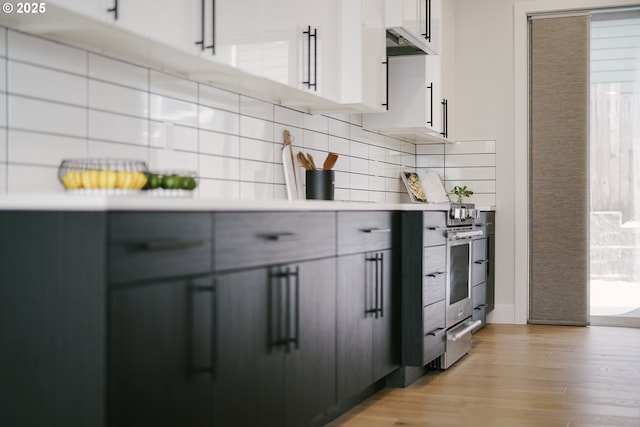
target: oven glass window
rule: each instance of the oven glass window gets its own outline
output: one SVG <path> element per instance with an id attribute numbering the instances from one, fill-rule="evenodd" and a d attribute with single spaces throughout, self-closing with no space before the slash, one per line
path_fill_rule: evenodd
<path id="1" fill-rule="evenodd" d="M 455 245 L 450 247 L 450 287 L 450 305 L 469 297 L 469 268 L 470 244 L 464 244 L 462 245 Z"/>

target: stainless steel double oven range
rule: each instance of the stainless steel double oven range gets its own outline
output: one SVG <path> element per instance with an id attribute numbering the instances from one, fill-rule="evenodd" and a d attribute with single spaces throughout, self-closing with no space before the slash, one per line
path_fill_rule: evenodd
<path id="1" fill-rule="evenodd" d="M 484 226 L 474 224 L 480 214 L 473 204 L 466 204 L 452 203 L 447 216 L 446 230 L 447 242 L 446 246 L 447 256 L 447 272 L 445 302 L 446 312 L 446 319 L 445 323 L 446 335 L 445 353 L 440 359 L 440 369 L 446 369 L 471 350 L 472 332 L 481 326 L 481 320 L 472 321 L 473 308 L 471 296 L 472 278 L 472 260 L 473 240 L 484 237 L 485 231 Z"/>

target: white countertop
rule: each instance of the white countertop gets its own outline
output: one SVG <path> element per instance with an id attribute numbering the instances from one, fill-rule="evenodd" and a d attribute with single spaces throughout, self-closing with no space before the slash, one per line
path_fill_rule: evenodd
<path id="1" fill-rule="evenodd" d="M 350 211 L 387 211 L 391 210 L 410 211 L 419 211 L 423 210 L 444 211 L 449 209 L 448 204 L 402 203 L 393 204 L 341 201 L 331 201 L 309 200 L 300 201 L 274 200 L 260 200 L 250 201 L 198 198 L 168 197 L 158 197 L 138 195 L 122 196 L 102 196 L 74 195 L 50 193 L 42 194 L 31 193 L 29 194 L 10 194 L 0 196 L 0 210 L 85 211 L 290 211 Z M 495 207 L 479 205 L 475 207 L 482 210 L 495 210 Z"/>

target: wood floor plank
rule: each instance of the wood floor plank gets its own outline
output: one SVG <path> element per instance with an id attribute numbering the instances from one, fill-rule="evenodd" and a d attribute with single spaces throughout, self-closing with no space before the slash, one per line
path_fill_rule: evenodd
<path id="1" fill-rule="evenodd" d="M 405 389 L 384 389 L 331 423 L 329 427 L 452 427 L 472 425 L 498 427 L 597 427 L 640 427 L 640 329 L 596 327 L 567 327 L 536 325 L 489 325 L 475 335 L 472 351 L 447 371 L 429 373 Z"/>

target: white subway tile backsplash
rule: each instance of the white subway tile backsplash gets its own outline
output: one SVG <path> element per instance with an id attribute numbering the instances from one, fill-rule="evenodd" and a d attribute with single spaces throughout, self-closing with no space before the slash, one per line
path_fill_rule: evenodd
<path id="1" fill-rule="evenodd" d="M 36 165 L 59 166 L 62 160 L 68 158 L 82 158 L 87 156 L 87 141 L 83 138 L 77 138 L 38 133 L 13 130 L 9 130 L 8 135 L 8 162 L 13 163 L 19 163 Z"/>
<path id="2" fill-rule="evenodd" d="M 335 119 L 329 119 L 329 133 L 330 135 L 348 139 L 350 130 L 349 125 L 347 122 Z"/>
<path id="3" fill-rule="evenodd" d="M 0 57 L 6 57 L 6 45 L 7 29 L 2 27 L 0 27 Z"/>
<path id="4" fill-rule="evenodd" d="M 0 194 L 3 194 L 7 192 L 6 178 L 7 176 L 7 165 L 4 163 L 0 163 Z"/>
<path id="5" fill-rule="evenodd" d="M 445 168 L 445 155 L 430 155 L 428 156 L 418 156 L 416 160 L 416 168 Z"/>
<path id="6" fill-rule="evenodd" d="M 3 128 L 7 126 L 7 95 L 3 93 L 0 93 L 0 128 Z"/>
<path id="7" fill-rule="evenodd" d="M 199 127 L 202 129 L 239 135 L 239 115 L 237 114 L 202 106 L 198 106 Z"/>
<path id="8" fill-rule="evenodd" d="M 149 149 L 148 147 L 101 141 L 89 140 L 88 143 L 87 153 L 88 157 L 97 158 L 115 158 L 139 160 L 149 163 Z"/>
<path id="9" fill-rule="evenodd" d="M 422 144 L 420 145 L 416 145 L 416 155 L 445 155 L 445 144 Z"/>
<path id="10" fill-rule="evenodd" d="M 216 132 L 212 132 L 204 130 L 199 130 L 199 149 L 200 153 L 233 157 L 239 157 L 240 147 L 240 138 L 236 135 L 232 135 Z"/>
<path id="11" fill-rule="evenodd" d="M 327 134 L 308 130 L 304 129 L 304 147 L 305 151 L 314 150 L 327 152 L 329 147 L 329 137 Z"/>
<path id="12" fill-rule="evenodd" d="M 12 60 L 18 60 L 59 70 L 87 76 L 87 52 L 79 49 L 74 48 L 55 42 L 21 33 L 9 29 L 8 34 L 8 48 L 7 57 Z"/>
<path id="13" fill-rule="evenodd" d="M 200 178 L 198 186 L 199 192 L 199 196 L 203 198 L 220 198 L 232 200 L 239 200 L 240 196 L 240 184 L 238 181 L 222 180 Z"/>
<path id="14" fill-rule="evenodd" d="M 333 136 L 329 136 L 329 144 L 328 149 L 329 151 L 338 154 L 343 156 L 341 157 L 349 156 L 350 148 L 350 140 L 342 138 Z"/>
<path id="15" fill-rule="evenodd" d="M 149 157 L 150 156 L 149 165 L 150 170 L 166 171 L 170 170 L 191 171 L 198 173 L 198 154 L 194 153 L 164 150 L 152 148 L 151 147 Z"/>
<path id="16" fill-rule="evenodd" d="M 240 121 L 240 136 L 250 138 L 273 142 L 274 138 L 274 125 L 272 121 L 267 121 L 262 119 L 241 115 L 239 119 Z"/>
<path id="17" fill-rule="evenodd" d="M 0 163 L 6 162 L 7 158 L 7 133 L 6 129 L 0 129 Z"/>
<path id="18" fill-rule="evenodd" d="M 240 180 L 246 182 L 271 183 L 274 181 L 275 165 L 271 163 L 240 159 Z"/>
<path id="19" fill-rule="evenodd" d="M 87 106 L 87 79 L 76 75 L 13 61 L 8 62 L 7 88 L 9 93 L 28 96 L 43 99 L 82 106 Z"/>
<path id="20" fill-rule="evenodd" d="M 178 77 L 158 71 L 151 70 L 149 74 L 150 88 L 151 93 L 177 99 L 191 103 L 198 103 L 198 85 L 196 82 Z"/>
<path id="21" fill-rule="evenodd" d="M 142 119 L 105 112 L 89 110 L 89 138 L 145 146 L 149 145 L 149 120 Z"/>
<path id="22" fill-rule="evenodd" d="M 369 194 L 369 198 L 368 202 L 381 203 L 385 203 L 386 201 L 386 194 L 385 192 L 377 191 L 370 191 Z"/>
<path id="23" fill-rule="evenodd" d="M 149 96 L 148 92 L 94 80 L 89 80 L 89 108 L 130 115 L 142 118 L 147 118 L 149 114 Z"/>
<path id="24" fill-rule="evenodd" d="M 64 188 L 58 178 L 58 168 L 49 166 L 32 166 L 8 163 L 8 168 L 7 193 L 60 193 L 64 192 Z"/>
<path id="25" fill-rule="evenodd" d="M 167 145 L 171 149 L 176 150 L 187 151 L 197 153 L 198 151 L 198 129 L 193 127 L 189 127 L 176 124 L 169 124 L 165 123 L 165 129 Z"/>
<path id="26" fill-rule="evenodd" d="M 203 84 L 199 84 L 199 103 L 206 106 L 227 111 L 238 113 L 240 108 L 240 95 L 210 86 Z"/>
<path id="27" fill-rule="evenodd" d="M 369 190 L 369 176 L 365 174 L 351 173 L 350 176 L 350 188 L 352 189 L 365 190 Z"/>
<path id="28" fill-rule="evenodd" d="M 468 167 L 484 167 L 491 166 L 495 167 L 496 163 L 495 158 L 495 154 L 462 154 L 458 155 L 445 155 L 445 168 Z"/>
<path id="29" fill-rule="evenodd" d="M 274 185 L 265 183 L 256 183 L 240 182 L 240 200 L 274 200 Z"/>
<path id="30" fill-rule="evenodd" d="M 280 152 L 281 154 L 280 146 L 276 146 L 274 143 L 244 138 L 240 138 L 240 158 L 245 159 L 273 163 L 281 160 Z"/>
<path id="31" fill-rule="evenodd" d="M 198 123 L 198 109 L 196 104 L 152 93 L 149 98 L 150 118 L 156 120 L 182 124 L 190 126 L 197 127 Z"/>
<path id="32" fill-rule="evenodd" d="M 8 125 L 10 128 L 84 137 L 87 135 L 87 113 L 86 108 L 64 105 L 46 101 L 41 101 L 10 95 L 8 100 L 9 110 L 9 118 Z"/>
<path id="33" fill-rule="evenodd" d="M 239 181 L 240 177 L 240 162 L 238 158 L 234 158 L 217 156 L 214 156 L 199 154 L 199 175 L 204 178 L 223 179 Z"/>
<path id="34" fill-rule="evenodd" d="M 6 92 L 7 88 L 7 84 L 6 79 L 7 76 L 6 69 L 7 60 L 1 57 L 0 62 L 0 92 Z M 2 31 L 0 31 L 0 34 L 2 34 Z"/>
<path id="35" fill-rule="evenodd" d="M 93 79 L 97 79 L 112 83 L 129 87 L 144 91 L 149 91 L 149 70 L 145 68 L 129 64 L 121 61 L 90 53 L 89 56 L 89 77 Z"/>
<path id="36" fill-rule="evenodd" d="M 276 104 L 274 113 L 275 115 L 274 121 L 279 124 L 281 124 L 285 127 L 289 126 L 293 126 L 299 128 L 303 128 L 304 113 L 289 108 L 278 106 Z"/>
<path id="37" fill-rule="evenodd" d="M 349 145 L 350 149 L 349 153 L 351 157 L 356 157 L 364 159 L 369 159 L 369 145 L 367 144 L 355 141 L 351 141 Z"/>
<path id="38" fill-rule="evenodd" d="M 240 114 L 264 120 L 265 121 L 274 122 L 274 105 L 270 103 L 252 98 L 244 96 L 240 96 Z"/>
<path id="39" fill-rule="evenodd" d="M 495 153 L 495 141 L 474 140 L 472 141 L 457 141 L 453 144 L 445 144 L 445 152 L 447 155 L 452 154 L 474 154 Z"/>
<path id="40" fill-rule="evenodd" d="M 305 114 L 303 117 L 303 127 L 307 130 L 309 130 L 324 133 L 329 133 L 329 120 L 326 116 L 320 115 L 315 115 Z"/>
<path id="41" fill-rule="evenodd" d="M 286 199 L 282 162 L 283 132 L 286 128 L 292 134 L 294 156 L 300 151 L 312 154 L 317 166 L 321 167 L 329 151 L 337 153 L 335 199 L 383 202 L 408 198 L 397 174 L 404 167 L 414 168 L 416 163 L 416 145 L 362 129 L 362 114 L 312 115 L 141 66 L 14 31 L 9 31 L 7 59 L 2 56 L 2 31 L 0 28 L 0 191 L 63 191 L 57 179 L 57 167 L 62 159 L 76 157 L 130 158 L 145 161 L 152 170 L 195 170 L 201 180 L 193 197 L 239 199 Z M 303 177 L 305 171 L 295 163 Z"/>

